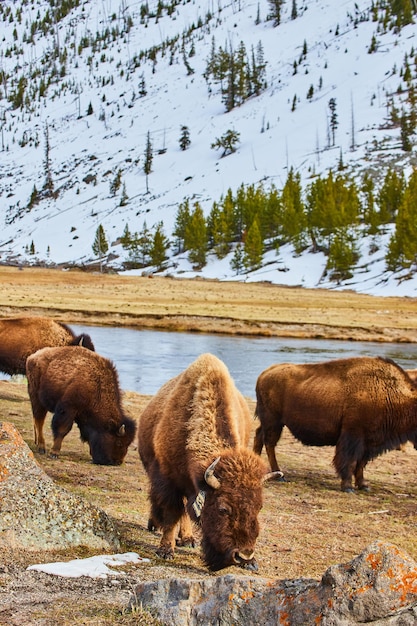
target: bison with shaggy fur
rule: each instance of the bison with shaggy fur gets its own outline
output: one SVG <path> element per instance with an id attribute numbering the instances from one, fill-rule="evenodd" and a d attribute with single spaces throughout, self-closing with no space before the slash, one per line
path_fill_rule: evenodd
<path id="1" fill-rule="evenodd" d="M 253 450 L 260 455 L 264 444 L 272 470 L 279 470 L 274 449 L 285 425 L 302 444 L 313 446 L 335 446 L 333 465 L 341 480 L 342 491 L 352 491 L 352 476 L 358 489 L 369 489 L 362 476 L 366 464 L 383 452 L 395 449 L 407 441 L 415 443 L 417 434 L 417 389 L 408 374 L 391 360 L 377 357 L 357 357 L 312 364 L 273 364 L 259 375 L 256 385 L 256 413 L 261 423 L 256 431 Z"/>
<path id="2" fill-rule="evenodd" d="M 45 453 L 45 442 L 43 432 L 44 421 L 48 411 L 53 413 L 52 423 L 53 445 L 49 455 L 57 457 L 61 449 L 63 439 L 70 431 L 75 421 L 79 429 L 82 441 L 88 442 L 93 463 L 105 465 L 119 465 L 123 462 L 129 446 L 134 439 L 136 428 L 135 422 L 123 413 L 117 373 L 111 361 L 91 351 L 79 346 L 67 347 L 45 348 L 28 357 L 26 367 L 29 397 L 31 401 L 34 423 L 35 443 L 40 453 Z"/>
<path id="3" fill-rule="evenodd" d="M 77 336 L 69 327 L 64 324 L 45 317 L 20 317 L 18 318 L 4 318 L 0 320 L 0 371 L 10 375 L 25 374 L 26 360 L 29 355 L 44 347 L 56 347 L 70 345 L 81 345 L 93 351 L 94 346 L 89 335 L 83 334 Z"/>
<path id="4" fill-rule="evenodd" d="M 219 570 L 233 564 L 256 571 L 257 566 L 254 556 L 255 543 L 259 532 L 258 515 L 262 505 L 262 486 L 266 476 L 267 466 L 247 446 L 250 433 L 251 419 L 247 403 L 236 387 L 224 363 L 211 354 L 203 354 L 179 375 L 166 383 L 147 405 L 139 421 L 138 434 L 139 454 L 150 480 L 151 513 L 149 527 L 161 527 L 162 535 L 157 554 L 164 558 L 172 558 L 174 554 L 176 528 L 179 524 L 181 544 L 194 544 L 189 516 L 201 525 L 202 549 L 205 562 L 211 570 Z"/>

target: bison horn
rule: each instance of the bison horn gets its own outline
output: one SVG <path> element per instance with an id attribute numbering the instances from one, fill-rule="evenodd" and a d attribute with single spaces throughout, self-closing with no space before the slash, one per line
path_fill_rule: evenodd
<path id="1" fill-rule="evenodd" d="M 126 435 L 125 434 L 126 430 L 125 425 L 124 423 L 119 429 L 118 433 L 119 435 L 120 436 Z"/>
<path id="2" fill-rule="evenodd" d="M 284 474 L 282 471 L 273 471 L 275 472 L 270 472 L 264 475 L 262 482 L 265 482 L 272 479 L 277 478 L 283 478 Z"/>
<path id="3" fill-rule="evenodd" d="M 214 474 L 214 469 L 220 459 L 220 457 L 219 457 L 213 461 L 208 467 L 205 472 L 204 477 L 205 480 L 208 485 L 215 489 L 219 488 L 221 484 L 217 477 Z"/>

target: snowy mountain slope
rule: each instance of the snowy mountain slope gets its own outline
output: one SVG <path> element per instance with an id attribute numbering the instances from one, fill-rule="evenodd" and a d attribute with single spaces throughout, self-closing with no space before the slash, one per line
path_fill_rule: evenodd
<path id="1" fill-rule="evenodd" d="M 298 17 L 291 20 L 291 1 L 284 3 L 281 24 L 274 27 L 267 0 L 217 3 L 200 0 L 169 5 L 157 19 L 158 2 L 84 1 L 44 34 L 38 30 L 29 44 L 28 37 L 33 23 L 40 23 L 50 6 L 46 0 L 26 4 L 4 0 L 3 7 L 1 68 L 9 78 L 3 86 L 0 113 L 2 121 L 2 145 L 0 175 L 3 222 L 0 238 L 0 263 L 22 260 L 85 264 L 94 258 L 92 245 L 97 227 L 101 223 L 119 267 L 126 253 L 116 243 L 127 223 L 131 231 L 140 231 L 145 223 L 151 230 L 162 219 L 165 233 L 171 238 L 178 204 L 186 198 L 200 202 L 206 214 L 228 189 L 261 181 L 282 188 L 291 167 L 301 174 L 304 185 L 314 175 L 336 167 L 342 153 L 344 164 L 357 174 L 370 165 L 382 173 L 393 160 L 409 174 L 416 153 L 401 152 L 399 129 L 387 127 L 388 105 L 401 83 L 399 70 L 417 42 L 415 25 L 383 33 L 371 18 L 370 3 L 318 0 L 297 2 Z M 242 40 L 248 53 L 261 43 L 266 63 L 267 90 L 226 114 L 218 85 L 205 82 L 204 73 L 213 46 L 238 48 Z M 266 255 L 264 268 L 243 279 L 315 286 L 321 280 L 326 261 L 322 255 L 293 256 L 288 248 Z M 363 291 L 415 295 L 416 281 L 399 284 L 385 274 L 382 244 L 378 259 L 367 259 L 367 247 L 363 241 L 363 255 L 353 281 L 347 286 Z M 29 199 L 34 188 L 41 190 L 45 182 L 45 128 L 49 134 L 51 167 L 56 199 L 46 198 L 28 210 Z M 230 128 L 241 134 L 237 152 L 223 159 L 210 145 Z M 200 274 L 235 280 L 229 258 L 219 262 L 212 258 Z M 29 106 L 13 109 L 5 97 L 5 90 L 14 91 L 22 77 L 27 81 L 25 93 Z M 55 62 L 55 75 L 44 96 L 30 96 L 31 87 L 38 85 Z M 336 99 L 338 122 L 334 147 L 329 139 L 329 99 Z M 120 207 L 121 190 L 113 197 L 109 187 L 120 167 L 128 202 Z M 153 170 L 147 180 L 143 170 L 148 132 L 153 146 Z M 167 271 L 195 275 L 187 259 L 176 258 Z M 189 127 L 191 144 L 186 151 L 179 150 L 180 128 L 185 125 Z M 373 35 L 378 40 L 377 52 L 368 54 Z M 119 36 L 105 38 L 105 31 L 118 30 Z M 3 19 L 8 6 L 14 19 Z M 312 85 L 314 94 L 310 100 L 306 96 Z M 28 254 L 33 241 L 35 255 Z M 147 94 L 139 96 L 144 83 Z"/>

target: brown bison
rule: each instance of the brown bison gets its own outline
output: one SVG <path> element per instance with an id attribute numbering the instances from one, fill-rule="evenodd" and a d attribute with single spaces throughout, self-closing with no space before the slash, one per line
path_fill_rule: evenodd
<path id="1" fill-rule="evenodd" d="M 116 369 L 110 361 L 96 353 L 79 346 L 66 347 L 44 348 L 29 356 L 27 360 L 26 369 L 29 396 L 31 401 L 34 423 L 35 443 L 40 453 L 45 453 L 45 442 L 43 432 L 44 421 L 48 411 L 53 413 L 52 423 L 53 443 L 50 455 L 56 458 L 60 451 L 63 439 L 70 431 L 75 421 L 79 429 L 82 441 L 88 442 L 93 462 L 97 464 L 110 465 L 120 465 L 125 457 L 129 446 L 134 438 L 136 427 L 135 422 L 123 413 Z"/>
<path id="2" fill-rule="evenodd" d="M 272 471 L 279 470 L 274 450 L 285 425 L 302 444 L 313 446 L 336 446 L 333 464 L 341 480 L 342 491 L 352 491 L 352 476 L 357 488 L 367 490 L 363 475 L 366 464 L 383 452 L 394 449 L 409 440 L 415 443 L 417 434 L 417 390 L 407 373 L 391 360 L 377 357 L 355 357 L 313 364 L 273 364 L 259 375 L 256 385 L 256 414 L 261 422 L 256 431 L 253 450 L 260 455 L 264 444 Z"/>
<path id="3" fill-rule="evenodd" d="M 26 360 L 29 355 L 44 347 L 55 347 L 69 345 L 81 345 L 94 351 L 94 346 L 89 335 L 83 334 L 76 336 L 70 328 L 64 324 L 44 317 L 21 317 L 19 318 L 4 318 L 0 320 L 0 371 L 12 375 L 26 373 Z"/>
<path id="4" fill-rule="evenodd" d="M 233 564 L 256 571 L 257 566 L 254 556 L 255 543 L 259 533 L 258 514 L 262 505 L 262 486 L 267 474 L 266 465 L 247 447 L 251 424 L 251 418 L 247 403 L 236 387 L 225 365 L 212 354 L 203 354 L 183 372 L 166 383 L 147 405 L 139 421 L 138 434 L 139 453 L 150 480 L 151 515 L 148 528 L 162 527 L 162 536 L 157 554 L 164 558 L 173 558 L 176 527 L 180 526 L 181 545 L 194 544 L 188 512 L 200 524 L 202 533 L 202 548 L 205 562 L 211 570 L 219 570 Z"/>

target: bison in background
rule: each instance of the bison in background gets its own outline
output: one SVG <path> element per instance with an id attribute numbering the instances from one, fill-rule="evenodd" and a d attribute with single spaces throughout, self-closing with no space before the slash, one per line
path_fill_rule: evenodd
<path id="1" fill-rule="evenodd" d="M 60 451 L 63 439 L 70 431 L 75 421 L 79 429 L 82 441 L 88 442 L 93 462 L 97 464 L 110 465 L 119 465 L 123 462 L 129 446 L 134 439 L 136 428 L 135 422 L 123 413 L 117 373 L 113 364 L 107 359 L 94 352 L 79 346 L 66 347 L 44 348 L 28 357 L 26 367 L 28 390 L 33 412 L 35 443 L 40 453 L 45 453 L 45 442 L 43 432 L 44 421 L 48 411 L 53 413 L 52 423 L 53 445 L 49 455 L 56 458 Z"/>
<path id="2" fill-rule="evenodd" d="M 25 376 L 26 370 L 26 360 L 29 355 L 44 347 L 56 347 L 70 345 L 82 345 L 91 350 L 95 349 L 89 334 L 82 334 L 78 336 L 65 324 L 43 317 L 21 317 L 19 318 L 6 318 L 0 319 L 0 371 L 10 375 L 20 374 Z"/>
<path id="3" fill-rule="evenodd" d="M 342 491 L 352 491 L 352 476 L 358 489 L 368 490 L 362 474 L 367 463 L 384 452 L 398 448 L 402 444 L 410 440 L 416 447 L 417 427 L 417 388 L 407 373 L 391 360 L 377 357 L 355 357 L 313 364 L 273 364 L 259 375 L 256 385 L 256 414 L 261 423 L 256 431 L 253 449 L 259 455 L 265 446 L 272 471 L 279 470 L 274 449 L 285 425 L 302 444 L 313 446 L 336 446 L 333 464 L 341 480 Z"/>
<path id="4" fill-rule="evenodd" d="M 162 527 L 162 536 L 157 554 L 164 558 L 172 558 L 174 554 L 176 528 L 179 523 L 181 544 L 194 544 L 188 512 L 201 526 L 204 561 L 211 570 L 219 570 L 233 564 L 256 571 L 257 566 L 254 556 L 255 543 L 259 533 L 258 514 L 262 505 L 262 486 L 268 470 L 262 460 L 246 447 L 250 436 L 251 418 L 247 403 L 236 387 L 224 363 L 211 354 L 203 354 L 183 372 L 163 385 L 144 410 L 139 421 L 138 434 L 139 454 L 150 480 L 151 513 L 148 528 Z"/>

